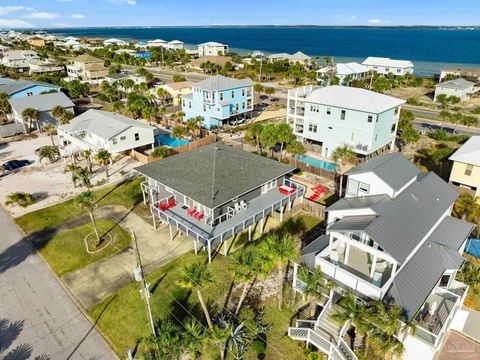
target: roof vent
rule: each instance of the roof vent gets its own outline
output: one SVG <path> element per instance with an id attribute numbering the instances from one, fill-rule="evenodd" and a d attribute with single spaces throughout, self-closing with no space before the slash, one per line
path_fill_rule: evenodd
<path id="1" fill-rule="evenodd" d="M 419 201 L 417 197 L 413 194 L 411 194 L 412 199 L 417 202 Z"/>

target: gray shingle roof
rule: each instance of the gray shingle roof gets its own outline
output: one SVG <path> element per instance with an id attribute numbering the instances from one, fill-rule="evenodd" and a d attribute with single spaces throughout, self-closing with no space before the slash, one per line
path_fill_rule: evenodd
<path id="1" fill-rule="evenodd" d="M 406 159 L 399 153 L 392 153 L 375 157 L 351 169 L 344 174 L 348 175 L 361 174 L 361 173 L 372 172 L 395 190 L 399 190 L 403 187 L 418 174 L 421 172 L 416 166 Z"/>
<path id="2" fill-rule="evenodd" d="M 468 81 L 462 78 L 458 78 L 456 79 L 450 80 L 442 82 L 437 84 L 436 87 L 449 88 L 456 89 L 460 89 L 462 90 L 467 89 L 475 85 L 475 83 L 473 82 Z"/>
<path id="3" fill-rule="evenodd" d="M 406 319 L 412 319 L 416 314 L 423 304 L 444 272 L 450 269 L 458 269 L 462 264 L 464 260 L 462 256 L 458 253 L 458 250 L 470 233 L 473 227 L 473 225 L 451 217 L 447 216 L 443 220 L 414 255 L 398 273 L 386 295 L 385 300 L 391 302 L 404 309 L 404 315 Z"/>
<path id="4" fill-rule="evenodd" d="M 214 208 L 227 202 L 271 180 L 293 171 L 293 167 L 250 153 L 217 143 L 213 144 L 188 152 L 183 153 L 135 168 L 137 171 L 169 187 L 210 208 Z"/>
<path id="5" fill-rule="evenodd" d="M 5 93 L 9 95 L 22 90 L 38 85 L 47 86 L 53 89 L 60 89 L 60 87 L 55 85 L 51 84 L 21 80 L 13 80 L 4 78 L 0 78 L 0 93 Z"/>
<path id="6" fill-rule="evenodd" d="M 232 89 L 249 86 L 253 86 L 254 82 L 249 78 L 241 79 L 235 79 L 226 77 L 221 75 L 210 77 L 194 84 L 192 87 L 201 89 L 209 91 L 218 91 Z"/>
<path id="7" fill-rule="evenodd" d="M 8 100 L 11 106 L 17 113 L 21 114 L 25 109 L 29 108 L 33 108 L 39 111 L 48 111 L 52 110 L 56 106 L 60 106 L 63 108 L 72 108 L 74 104 L 64 93 L 60 92 L 46 94 L 10 99 Z"/>
<path id="8" fill-rule="evenodd" d="M 133 126 L 138 127 L 155 129 L 151 126 L 116 113 L 91 109 L 78 116 L 71 120 L 69 124 L 60 126 L 60 128 L 70 133 L 82 131 L 88 131 L 104 139 L 109 139 L 114 136 Z"/>

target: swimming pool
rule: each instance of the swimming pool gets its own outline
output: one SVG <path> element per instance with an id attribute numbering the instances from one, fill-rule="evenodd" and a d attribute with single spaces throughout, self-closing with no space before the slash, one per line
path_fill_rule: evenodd
<path id="1" fill-rule="evenodd" d="M 480 239 L 470 238 L 469 238 L 466 245 L 465 250 L 465 252 L 477 258 L 480 258 Z"/>
<path id="2" fill-rule="evenodd" d="M 302 156 L 298 156 L 298 160 L 312 166 L 322 168 L 330 171 L 334 171 L 336 169 L 336 165 L 335 164 L 316 159 L 305 155 L 300 155 Z"/>
<path id="3" fill-rule="evenodd" d="M 187 144 L 188 144 L 189 140 L 182 139 L 175 137 L 171 138 L 169 134 L 159 134 L 155 136 L 155 146 L 162 146 L 160 145 L 168 146 L 173 148 Z"/>

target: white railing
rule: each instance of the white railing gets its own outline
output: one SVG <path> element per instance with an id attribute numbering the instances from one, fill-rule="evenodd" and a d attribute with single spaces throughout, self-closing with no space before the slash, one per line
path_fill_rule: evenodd
<path id="1" fill-rule="evenodd" d="M 325 313 L 327 312 L 330 307 L 332 303 L 332 297 L 330 297 L 324 306 L 322 310 L 317 318 L 315 325 L 318 326 L 319 326 L 322 319 Z"/>
<path id="2" fill-rule="evenodd" d="M 320 266 L 322 272 L 334 279 L 335 279 L 344 284 L 350 288 L 363 294 L 371 298 L 376 300 L 381 299 L 383 294 L 382 289 L 379 288 L 365 280 L 362 279 L 354 275 L 347 270 L 343 269 L 340 267 L 317 255 L 316 260 L 316 265 Z"/>

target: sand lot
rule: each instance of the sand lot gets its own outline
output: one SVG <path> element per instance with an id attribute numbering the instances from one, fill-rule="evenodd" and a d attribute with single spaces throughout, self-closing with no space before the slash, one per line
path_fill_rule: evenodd
<path id="1" fill-rule="evenodd" d="M 82 187 L 73 188 L 70 173 L 64 173 L 64 169 L 69 160 L 60 160 L 50 165 L 45 158 L 40 164 L 38 157 L 34 152 L 39 146 L 51 145 L 50 137 L 41 135 L 35 139 L 0 144 L 0 164 L 13 159 L 24 159 L 33 160 L 34 163 L 13 173 L 0 178 L 0 203 L 15 217 L 53 204 L 70 198 L 84 190 Z M 115 160 L 113 165 L 109 167 L 110 180 L 104 186 L 110 185 L 135 175 L 133 168 L 141 164 L 127 156 Z M 26 208 L 15 206 L 4 206 L 8 194 L 19 191 L 30 193 L 37 197 L 47 197 Z M 94 163 L 93 169 L 94 173 L 91 179 L 92 186 L 105 178 L 104 168 Z M 78 164 L 85 167 L 85 162 Z M 101 188 L 94 185 L 94 189 Z"/>

